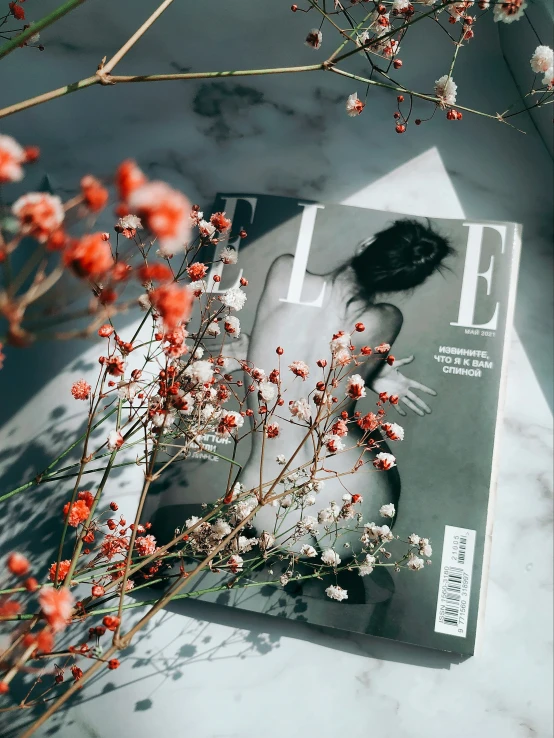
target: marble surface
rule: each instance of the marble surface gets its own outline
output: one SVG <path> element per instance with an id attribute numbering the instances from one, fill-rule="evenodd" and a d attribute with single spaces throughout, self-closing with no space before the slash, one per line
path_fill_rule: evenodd
<path id="1" fill-rule="evenodd" d="M 333 633 L 297 622 L 272 619 L 191 602 L 161 613 L 137 640 L 123 667 L 92 682 L 69 711 L 60 713 L 39 734 L 65 737 L 187 735 L 203 738 L 298 735 L 334 738 L 338 732 L 357 738 L 375 733 L 385 738 L 407 738 L 416 734 L 434 738 L 548 738 L 552 735 L 552 416 L 544 393 L 552 376 L 550 349 L 551 163 L 541 142 L 531 131 L 525 138 L 473 118 L 464 129 L 438 125 L 401 138 L 392 133 L 393 100 L 384 93 L 371 98 L 371 134 L 361 116 L 353 123 L 343 115 L 342 98 L 353 91 L 340 80 L 295 78 L 254 81 L 142 89 L 90 90 L 2 122 L 1 130 L 40 144 L 46 150 L 41 169 L 61 191 L 70 191 L 81 172 L 108 173 L 114 161 L 133 154 L 151 175 L 164 176 L 204 203 L 219 189 L 288 194 L 438 216 L 521 220 L 524 224 L 524 253 L 510 365 L 487 604 L 480 653 L 470 660 L 374 639 Z M 10 392 L 1 392 L 4 415 L 0 444 L 11 476 L 25 478 L 58 448 L 79 423 L 61 400 L 76 370 L 95 360 L 96 348 L 86 345 L 49 352 L 39 365 L 34 348 L 17 364 L 8 362 L 4 378 L 23 377 L 29 389 L 27 406 Z M 38 91 L 67 81 L 69 59 L 71 77 L 85 76 L 103 54 L 121 43 L 130 18 L 127 0 L 110 9 L 111 24 L 105 22 L 106 1 L 100 0 L 62 21 L 41 68 L 7 59 L 13 70 Z M 151 31 L 151 43 L 130 54 L 120 70 L 148 72 L 177 67 L 218 68 L 231 65 L 228 58 L 208 56 L 201 32 L 185 44 L 185 29 L 200 21 L 199 10 L 178 8 Z M 215 30 L 227 56 L 256 66 L 267 52 L 271 63 L 292 63 L 284 47 L 266 44 L 261 26 L 295 39 L 303 27 L 271 5 L 238 3 L 231 11 L 215 0 L 210 11 L 244 18 L 235 37 Z M 468 82 L 468 97 L 495 108 L 501 97 L 515 94 L 491 30 L 458 80 Z M 43 522 L 42 505 L 58 504 L 65 492 L 61 487 L 22 503 L 0 532 L 4 546 L 31 538 L 44 549 L 55 543 Z M 131 516 L 136 497 L 133 474 L 120 476 L 119 502 L 124 515 Z M 432 82 L 436 77 L 436 48 L 430 46 L 428 56 L 412 74 Z M 2 84 L 7 103 L 19 97 L 9 73 Z M 18 736 L 18 722 L 3 725 L 7 738 Z M 151 3 L 135 0 L 134 5 L 146 15 Z M 297 53 L 299 64 L 312 57 L 302 47 Z M 484 60 L 494 78 L 480 74 Z M 20 444 L 30 441 L 30 450 L 24 454 Z"/>
<path id="2" fill-rule="evenodd" d="M 415 728 L 430 738 L 547 738 L 551 733 L 551 555 L 552 551 L 550 479 L 552 417 L 517 335 L 512 342 L 487 605 L 479 653 L 466 661 L 449 655 L 368 638 L 334 633 L 295 622 L 275 620 L 197 603 L 182 604 L 158 615 L 146 632 L 139 636 L 120 670 L 108 672 L 91 684 L 70 711 L 60 713 L 40 735 L 58 727 L 59 736 L 149 736 L 163 725 L 164 736 L 184 729 L 199 738 L 232 738 L 262 732 L 268 738 L 277 738 L 294 725 L 294 734 L 332 738 L 339 729 L 360 738 L 374 725 L 385 738 L 412 736 Z M 463 211 L 436 150 L 432 150 L 349 199 L 350 204 L 386 207 L 400 180 L 412 194 L 405 207 L 408 213 L 462 217 Z M 76 418 L 52 424 L 63 393 L 75 371 L 73 361 L 32 400 L 35 414 L 50 421 L 37 429 L 38 441 L 58 427 L 70 430 Z M 139 470 L 123 475 L 117 499 L 123 514 L 130 518 L 135 504 Z M 29 408 L 22 408 L 3 429 L 3 445 L 17 447 L 28 422 Z M 415 184 L 422 178 L 442 193 L 442 208 Z M 91 348 L 80 359 L 84 366 L 94 361 L 97 349 Z"/>
<path id="3" fill-rule="evenodd" d="M 394 131 L 395 92 L 372 89 L 364 115 L 350 120 L 343 111 L 346 96 L 362 86 L 328 73 L 92 87 L 0 121 L 0 130 L 41 146 L 44 155 L 24 184 L 33 187 L 46 173 L 56 191 L 72 193 L 84 172 L 110 176 L 116 163 L 126 156 L 136 157 L 151 176 L 167 179 L 204 205 L 216 191 L 257 191 L 332 201 L 340 201 L 436 145 L 468 217 L 517 221 L 524 224 L 524 244 L 515 324 L 552 408 L 554 315 L 552 295 L 553 238 L 552 203 L 554 199 L 551 156 L 529 117 L 519 117 L 517 123 L 526 133 L 468 114 L 461 123 L 448 123 L 439 117 L 399 137 Z M 333 40 L 327 35 L 320 52 L 306 47 L 302 42 L 315 20 L 302 13 L 291 14 L 289 1 L 211 0 L 207 17 L 203 3 L 174 3 L 116 68 L 122 74 L 277 67 L 321 61 Z M 22 50 L 3 59 L 0 99 L 7 104 L 35 95 L 93 74 L 101 58 L 118 50 L 136 26 L 152 12 L 153 0 L 98 0 L 86 3 L 41 35 L 46 51 Z M 455 75 L 460 103 L 495 114 L 520 99 L 505 57 L 517 68 L 519 83 L 532 83 L 527 61 L 534 48 L 535 38 L 521 22 L 508 27 L 501 48 L 497 26 L 489 19 L 478 27 L 468 53 L 460 53 Z M 403 44 L 401 82 L 431 92 L 435 78 L 446 72 L 451 52 L 449 37 L 423 22 L 412 29 Z M 347 70 L 365 74 L 365 65 L 354 58 Z M 60 0 L 41 0 L 40 13 L 57 6 Z M 395 209 L 401 211 L 406 197 L 400 184 Z M 419 101 L 414 114 L 426 118 L 430 110 Z M 548 44 L 552 27 L 540 30 Z M 40 10 L 28 7 L 29 18 Z"/>

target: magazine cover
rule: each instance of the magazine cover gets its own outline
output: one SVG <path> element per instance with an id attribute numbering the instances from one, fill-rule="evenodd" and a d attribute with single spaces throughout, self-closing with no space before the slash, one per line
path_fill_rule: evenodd
<path id="1" fill-rule="evenodd" d="M 373 327 L 381 342 L 390 344 L 395 364 L 385 363 L 366 380 L 366 396 L 355 405 L 362 414 L 374 409 L 379 392 L 399 395 L 400 401 L 388 416 L 404 428 L 405 440 L 394 445 L 397 466 L 385 474 L 357 475 L 326 490 L 340 500 L 344 493 L 363 495 L 364 520 L 379 520 L 379 506 L 392 501 L 397 511 L 392 531 L 429 537 L 433 564 L 418 572 L 377 568 L 368 577 L 344 570 L 340 584 L 349 591 L 346 602 L 329 600 L 318 580 L 292 580 L 282 589 L 262 583 L 277 576 L 279 567 L 253 574 L 252 586 L 205 594 L 203 598 L 217 603 L 463 654 L 474 654 L 486 575 L 486 561 L 491 532 L 498 431 L 517 276 L 521 227 L 511 223 L 407 217 L 399 214 L 271 196 L 218 195 L 213 211 L 225 211 L 234 223 L 227 243 L 238 250 L 237 265 L 213 267 L 207 283 L 220 293 L 238 284 L 241 277 L 248 278 L 247 302 L 241 313 L 241 336 L 232 343 L 234 377 L 243 374 L 239 361 L 247 359 L 268 372 L 274 367 L 276 346 L 282 346 L 287 356 L 314 366 L 335 332 L 347 328 L 340 322 L 354 317 Z M 207 433 L 201 450 L 179 464 L 151 498 L 145 513 L 159 542 L 167 541 L 227 485 L 228 467 L 213 452 L 227 457 L 229 441 Z M 254 443 L 237 461 L 242 465 L 241 482 L 259 471 L 259 450 Z M 258 527 L 270 529 L 276 508 L 266 507 Z M 201 575 L 207 591 L 214 586 L 218 575 L 208 572 Z M 279 448 L 277 453 L 291 454 L 293 449 Z"/>

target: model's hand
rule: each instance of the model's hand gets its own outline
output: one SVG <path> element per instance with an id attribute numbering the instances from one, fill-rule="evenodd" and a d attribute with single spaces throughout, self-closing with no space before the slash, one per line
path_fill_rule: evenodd
<path id="1" fill-rule="evenodd" d="M 401 399 L 399 404 L 395 406 L 399 414 L 403 416 L 407 414 L 401 403 L 420 416 L 431 413 L 431 408 L 413 391 L 416 390 L 435 397 L 437 393 L 434 390 L 422 384 L 403 375 L 398 368 L 414 361 L 413 355 L 403 359 L 396 360 L 392 366 L 386 364 L 370 386 L 377 393 L 384 392 L 397 395 Z"/>

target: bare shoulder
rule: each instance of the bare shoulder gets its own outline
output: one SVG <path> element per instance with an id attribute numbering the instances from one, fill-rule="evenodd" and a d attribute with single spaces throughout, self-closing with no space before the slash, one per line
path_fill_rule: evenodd
<path id="1" fill-rule="evenodd" d="M 367 343 L 369 339 L 377 344 L 383 342 L 392 343 L 398 335 L 401 329 L 403 321 L 403 315 L 399 308 L 389 303 L 378 303 L 367 308 L 359 318 L 359 321 L 365 325 L 366 329 L 363 333 L 357 334 L 360 342 Z"/>
<path id="2" fill-rule="evenodd" d="M 287 287 L 293 267 L 294 257 L 289 253 L 276 257 L 269 267 L 266 276 L 263 290 L 257 306 L 256 321 L 260 320 L 264 320 L 269 312 L 273 312 L 281 305 L 280 298 L 285 296 Z"/>
<path id="3" fill-rule="evenodd" d="M 270 267 L 268 273 L 268 278 L 272 277 L 281 276 L 285 274 L 290 274 L 294 260 L 293 254 L 284 254 L 275 258 Z"/>
<path id="4" fill-rule="evenodd" d="M 284 254 L 274 259 L 267 272 L 264 289 L 264 296 L 278 288 L 282 289 L 282 286 L 290 277 L 292 270 L 294 259 L 293 254 Z"/>

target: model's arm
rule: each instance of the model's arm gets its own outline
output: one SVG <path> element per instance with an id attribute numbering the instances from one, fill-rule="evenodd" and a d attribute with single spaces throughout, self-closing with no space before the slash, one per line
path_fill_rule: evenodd
<path id="1" fill-rule="evenodd" d="M 398 395 L 400 402 L 419 416 L 431 413 L 431 408 L 416 394 L 414 390 L 433 396 L 437 394 L 434 390 L 421 383 L 406 376 L 399 371 L 399 367 L 413 362 L 415 357 L 412 355 L 405 358 L 396 360 L 391 367 L 384 361 L 379 372 L 374 375 L 372 381 L 367 385 L 376 393 L 386 392 L 390 394 Z M 400 415 L 407 415 L 401 404 L 397 404 L 396 409 Z"/>
<path id="2" fill-rule="evenodd" d="M 437 393 L 432 389 L 417 381 L 411 379 L 400 372 L 399 368 L 410 363 L 414 360 L 414 356 L 396 360 L 391 367 L 385 360 L 386 354 L 380 356 L 370 368 L 366 377 L 366 385 L 373 391 L 378 394 L 382 392 L 398 395 L 401 404 L 394 406 L 400 415 L 407 415 L 404 406 L 420 416 L 431 413 L 431 408 L 414 391 L 422 392 L 435 397 Z M 369 318 L 370 336 L 366 332 L 360 334 L 361 340 L 367 342 L 368 338 L 373 339 L 376 345 L 385 342 L 393 345 L 402 327 L 403 319 L 401 311 L 393 305 L 384 303 L 374 306 L 365 317 Z"/>

